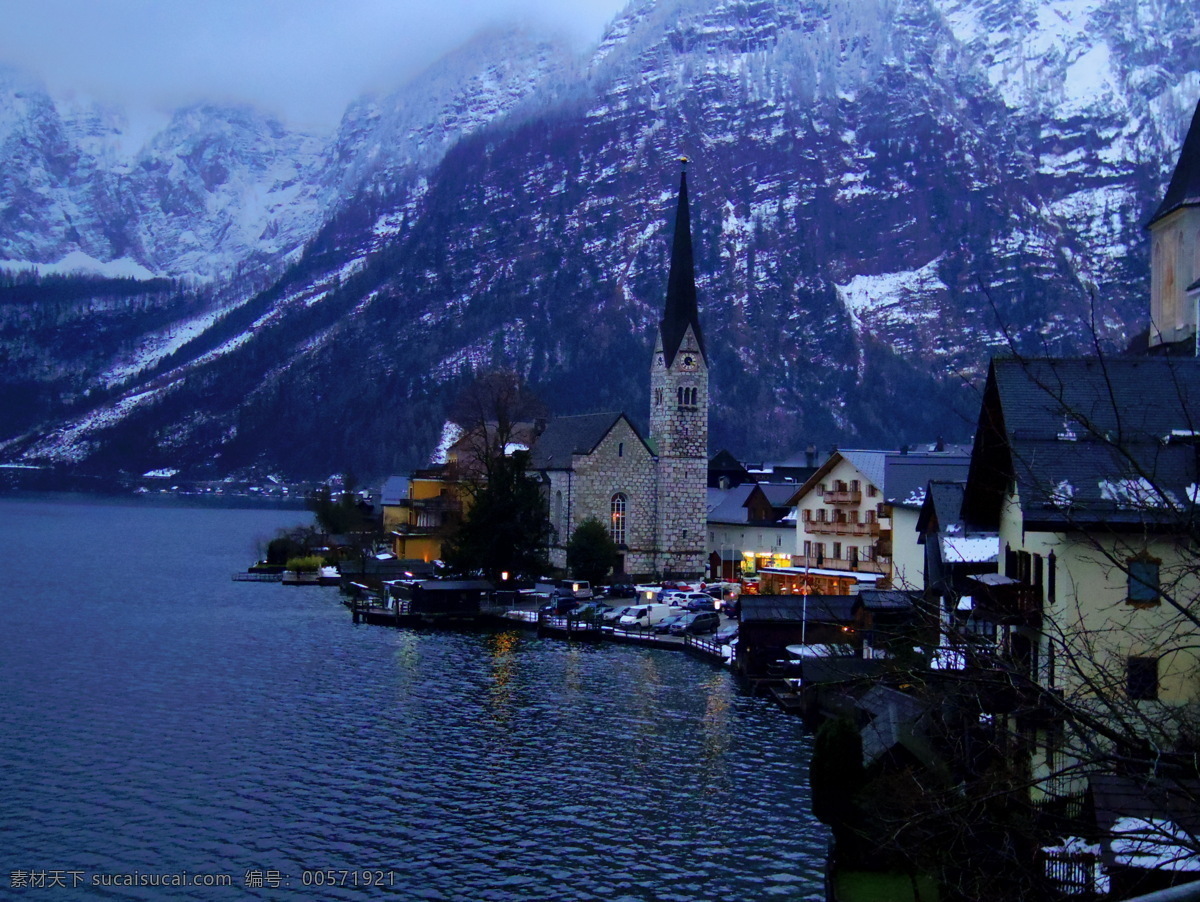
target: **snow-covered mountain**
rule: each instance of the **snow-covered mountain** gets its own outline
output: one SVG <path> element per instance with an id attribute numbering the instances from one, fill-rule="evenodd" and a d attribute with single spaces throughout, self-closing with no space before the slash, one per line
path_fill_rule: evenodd
<path id="1" fill-rule="evenodd" d="M 7 165 L 0 186 L 0 256 L 51 262 L 75 250 L 105 261 L 127 256 L 159 274 L 207 273 L 209 293 L 162 302 L 156 327 L 109 350 L 98 349 L 62 420 L 9 431 L 1 455 L 101 467 L 197 467 L 217 474 L 257 464 L 304 475 L 348 468 L 375 475 L 417 464 L 433 445 L 446 401 L 474 368 L 517 366 L 561 413 L 616 406 L 643 415 L 651 334 L 660 312 L 679 153 L 689 155 L 701 304 L 713 358 L 713 443 L 747 455 L 779 454 L 811 442 L 895 445 L 935 435 L 969 437 L 971 384 L 991 352 L 1008 346 L 1063 352 L 1090 347 L 1093 324 L 1102 341 L 1121 346 L 1147 318 L 1147 255 L 1141 227 L 1161 193 L 1200 92 L 1200 12 L 1191 4 L 1144 0 L 635 0 L 586 59 L 524 34 L 484 37 L 393 96 L 357 102 L 325 145 L 245 111 L 184 110 L 129 163 L 120 162 L 111 117 L 64 116 L 43 93 L 0 85 L 0 153 L 31 162 L 28 178 Z M 17 320 L 0 303 L 0 342 Z"/>

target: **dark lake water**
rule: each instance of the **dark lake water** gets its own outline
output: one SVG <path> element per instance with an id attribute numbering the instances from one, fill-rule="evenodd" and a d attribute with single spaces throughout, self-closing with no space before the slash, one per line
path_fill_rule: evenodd
<path id="1" fill-rule="evenodd" d="M 61 499 L 0 500 L 0 544 L 5 560 L 0 609 L 0 898 L 360 898 L 381 893 L 352 883 L 379 880 L 394 898 L 441 900 L 690 900 L 823 899 L 821 870 L 827 834 L 808 812 L 807 767 L 810 742 L 799 721 L 739 692 L 728 674 L 680 653 L 615 646 L 585 647 L 517 632 L 415 632 L 352 624 L 335 590 L 233 582 L 229 576 L 255 559 L 256 541 L 307 518 L 299 511 L 204 509 Z M 113 875 L 183 874 L 189 879 L 228 874 L 230 887 L 96 886 Z M 76 889 L 19 889 L 12 885 L 29 872 Z"/>

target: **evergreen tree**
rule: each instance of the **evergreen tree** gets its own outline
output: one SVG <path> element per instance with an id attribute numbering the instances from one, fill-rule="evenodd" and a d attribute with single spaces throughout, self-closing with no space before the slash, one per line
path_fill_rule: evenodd
<path id="1" fill-rule="evenodd" d="M 499 455 L 487 463 L 487 478 L 474 484 L 470 491 L 470 506 L 457 532 L 443 547 L 443 556 L 450 570 L 461 575 L 480 573 L 486 579 L 497 580 L 507 571 L 512 578 L 536 577 L 548 569 L 547 549 L 550 530 L 546 506 L 539 483 L 526 472 L 528 452 L 517 452 L 510 455 Z"/>
<path id="2" fill-rule="evenodd" d="M 566 549 L 566 558 L 568 571 L 577 578 L 596 584 L 603 582 L 616 565 L 618 558 L 618 549 L 605 525 L 592 517 L 581 523 L 571 536 Z"/>

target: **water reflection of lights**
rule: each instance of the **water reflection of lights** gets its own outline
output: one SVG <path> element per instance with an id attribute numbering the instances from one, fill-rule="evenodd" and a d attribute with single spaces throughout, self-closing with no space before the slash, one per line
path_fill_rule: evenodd
<path id="1" fill-rule="evenodd" d="M 400 687 L 404 688 L 410 681 L 421 679 L 420 664 L 421 655 L 419 650 L 420 640 L 418 635 L 410 631 L 405 630 L 395 632 L 397 645 L 394 657 L 400 681 Z"/>
<path id="2" fill-rule="evenodd" d="M 718 789 L 727 773 L 729 754 L 732 743 L 730 716 L 732 691 L 728 680 L 720 674 L 716 674 L 701 687 L 706 695 L 706 708 L 702 719 L 705 784 L 710 791 Z"/>
<path id="3" fill-rule="evenodd" d="M 489 704 L 498 720 L 508 720 L 513 689 L 511 684 L 515 669 L 516 651 L 519 641 L 519 636 L 516 632 L 506 631 L 492 634 L 488 641 L 492 657 L 492 678 L 493 682 L 489 695 Z"/>

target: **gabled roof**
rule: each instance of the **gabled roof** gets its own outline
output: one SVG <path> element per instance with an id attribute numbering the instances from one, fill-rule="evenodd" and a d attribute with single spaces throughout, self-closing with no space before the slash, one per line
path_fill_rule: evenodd
<path id="1" fill-rule="evenodd" d="M 886 458 L 890 455 L 898 452 L 882 450 L 847 450 L 837 452 L 848 461 L 870 482 L 882 491 L 884 487 Z"/>
<path id="2" fill-rule="evenodd" d="M 667 365 L 671 365 L 689 326 L 693 329 L 702 356 L 707 360 L 703 335 L 699 321 L 694 272 L 694 262 L 691 237 L 689 204 L 685 169 L 681 176 L 679 196 L 675 224 L 664 317 L 660 325 L 664 353 Z"/>
<path id="3" fill-rule="evenodd" d="M 709 522 L 733 524 L 746 524 L 749 512 L 744 504 L 749 496 L 758 486 L 753 483 L 747 483 L 727 490 L 709 489 L 710 506 L 708 517 Z M 713 504 L 714 496 L 719 496 Z"/>
<path id="4" fill-rule="evenodd" d="M 758 483 L 757 487 L 761 490 L 772 507 L 779 508 L 787 508 L 791 506 L 789 502 L 797 486 L 793 483 L 782 484 L 778 483 Z"/>
<path id="5" fill-rule="evenodd" d="M 867 480 L 878 487 L 882 484 L 885 456 L 895 452 L 875 451 L 835 450 L 793 493 L 789 501 L 790 506 L 797 505 L 802 498 L 816 487 L 825 476 L 835 468 L 837 464 L 843 460 L 850 462 Z M 878 482 L 868 474 L 875 472 L 878 476 Z"/>
<path id="6" fill-rule="evenodd" d="M 918 508 L 923 503 L 928 483 L 932 480 L 965 480 L 970 464 L 970 450 L 955 446 L 951 446 L 942 452 L 910 452 L 906 454 L 893 454 L 886 457 L 884 481 L 881 487 L 886 501 L 895 506 Z"/>
<path id="7" fill-rule="evenodd" d="M 757 596 L 742 595 L 739 618 L 742 623 L 763 622 L 811 623 L 816 622 L 853 623 L 853 606 L 857 600 L 856 596 L 844 595 L 813 595 L 806 596 L 798 595 Z"/>
<path id="8" fill-rule="evenodd" d="M 936 525 L 936 530 L 944 532 L 961 524 L 961 510 L 966 478 L 960 481 L 951 481 L 931 480 L 928 485 L 925 499 L 917 525 L 917 532 L 924 533 Z"/>
<path id="9" fill-rule="evenodd" d="M 871 612 L 904 612 L 913 611 L 915 607 L 914 594 L 903 590 L 887 590 L 865 589 L 859 592 L 855 606 Z"/>
<path id="10" fill-rule="evenodd" d="M 1197 481 L 1197 446 L 1200 442 L 1200 359 L 1173 357 L 1114 357 L 1110 358 L 996 359 L 991 365 L 981 407 L 977 438 L 962 509 L 969 527 L 995 528 L 1010 481 L 1015 480 L 1026 526 L 1066 526 L 1100 522 L 1109 525 L 1177 522 L 1192 506 Z"/>
<path id="11" fill-rule="evenodd" d="M 551 421 L 538 439 L 531 456 L 530 469 L 541 470 L 560 470 L 571 469 L 574 454 L 590 454 L 621 420 L 625 420 L 638 439 L 645 445 L 644 440 L 632 422 L 620 411 L 560 417 Z"/>
<path id="12" fill-rule="evenodd" d="M 1147 224 L 1148 227 L 1181 207 L 1200 204 L 1200 101 L 1198 103 L 1171 179 L 1162 203 L 1154 215 Z"/>

